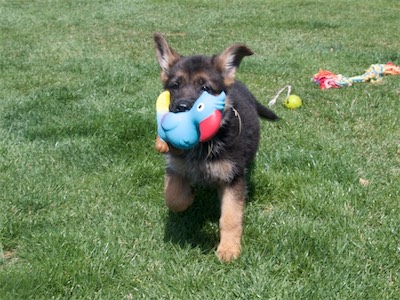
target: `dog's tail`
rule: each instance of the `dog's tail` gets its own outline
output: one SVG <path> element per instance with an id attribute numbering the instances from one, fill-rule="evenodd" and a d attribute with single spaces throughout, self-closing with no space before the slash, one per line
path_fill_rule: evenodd
<path id="1" fill-rule="evenodd" d="M 276 114 L 266 107 L 257 101 L 256 102 L 256 109 L 259 116 L 266 119 L 271 121 L 275 121 L 279 120 L 279 118 Z"/>

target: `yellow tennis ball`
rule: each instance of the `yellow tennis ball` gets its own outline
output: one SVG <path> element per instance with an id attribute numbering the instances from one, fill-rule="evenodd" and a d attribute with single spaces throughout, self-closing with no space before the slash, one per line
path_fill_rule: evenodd
<path id="1" fill-rule="evenodd" d="M 295 109 L 301 106 L 302 106 L 302 101 L 300 97 L 296 95 L 292 94 L 294 95 L 291 95 L 287 98 L 284 101 L 285 108 L 286 107 L 291 109 Z"/>

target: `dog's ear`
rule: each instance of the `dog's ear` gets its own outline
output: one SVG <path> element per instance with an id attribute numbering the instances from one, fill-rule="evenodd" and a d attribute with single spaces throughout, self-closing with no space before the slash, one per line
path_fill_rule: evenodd
<path id="1" fill-rule="evenodd" d="M 240 44 L 236 44 L 227 48 L 223 53 L 218 56 L 216 61 L 217 67 L 222 73 L 224 80 L 225 85 L 228 86 L 233 85 L 237 69 L 239 66 L 242 60 L 245 56 L 249 56 L 253 54 L 252 50 L 249 49 L 246 45 Z"/>
<path id="2" fill-rule="evenodd" d="M 166 40 L 162 34 L 158 33 L 154 33 L 154 39 L 157 59 L 159 64 L 161 68 L 161 80 L 165 83 L 167 75 L 169 71 L 169 70 L 174 63 L 180 59 L 180 55 L 174 50 L 169 46 Z"/>

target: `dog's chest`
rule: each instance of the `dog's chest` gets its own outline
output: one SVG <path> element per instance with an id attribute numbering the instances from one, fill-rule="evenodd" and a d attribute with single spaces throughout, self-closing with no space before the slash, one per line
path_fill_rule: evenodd
<path id="1" fill-rule="evenodd" d="M 233 163 L 228 160 L 191 160 L 178 157 L 168 156 L 167 159 L 167 164 L 170 169 L 175 172 L 181 175 L 190 180 L 192 184 L 211 184 L 223 182 L 230 182 L 234 178 L 235 174 L 235 167 Z"/>

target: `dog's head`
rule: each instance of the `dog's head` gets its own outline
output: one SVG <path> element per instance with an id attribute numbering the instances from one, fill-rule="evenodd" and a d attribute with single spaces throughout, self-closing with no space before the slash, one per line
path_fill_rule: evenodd
<path id="1" fill-rule="evenodd" d="M 185 57 L 181 55 L 169 46 L 165 38 L 159 33 L 155 33 L 154 38 L 158 62 L 161 68 L 161 80 L 165 89 L 170 91 L 171 99 L 170 111 L 175 112 L 182 112 L 190 109 L 204 90 L 214 95 L 220 94 L 222 91 L 227 92 L 228 88 L 234 83 L 236 72 L 243 58 L 254 53 L 246 46 L 242 44 L 236 44 L 231 46 L 226 49 L 219 55 L 209 57 L 201 55 L 189 56 Z"/>

